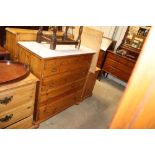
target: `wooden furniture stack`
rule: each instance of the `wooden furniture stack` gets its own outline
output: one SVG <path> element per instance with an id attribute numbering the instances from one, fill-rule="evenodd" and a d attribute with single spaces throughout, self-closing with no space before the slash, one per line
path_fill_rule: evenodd
<path id="1" fill-rule="evenodd" d="M 0 88 L 0 128 L 18 129 L 29 128 L 33 128 L 34 124 L 33 123 L 33 116 L 35 100 L 36 91 L 36 87 L 38 80 L 38 79 L 31 74 L 28 77 L 18 82 L 17 82 L 10 84 L 1 85 Z"/>
<path id="2" fill-rule="evenodd" d="M 38 93 L 37 103 L 35 106 L 34 119 L 37 124 L 51 117 L 69 107 L 75 104 L 77 104 L 84 99 L 84 93 L 89 70 L 92 65 L 92 57 L 94 60 L 93 53 L 88 54 L 76 55 L 76 50 L 74 55 L 70 56 L 57 57 L 51 58 L 43 58 L 34 53 L 26 48 L 22 46 L 17 44 L 18 41 L 35 41 L 36 37 L 37 31 L 31 30 L 6 29 L 7 31 L 7 36 L 6 45 L 7 49 L 11 52 L 11 56 L 13 60 L 19 61 L 29 65 L 32 73 L 40 79 L 40 85 Z M 102 36 L 102 32 L 96 40 L 97 33 L 94 35 L 91 31 L 91 34 L 84 30 L 83 35 L 86 35 L 87 37 L 97 41 L 101 40 Z M 94 48 L 97 44 L 93 44 Z M 87 40 L 89 43 L 90 45 L 90 40 Z M 49 32 L 44 32 L 47 33 Z M 98 47 L 99 49 L 99 44 Z M 95 67 L 96 69 L 96 64 Z M 94 81 L 93 84 L 94 86 Z"/>

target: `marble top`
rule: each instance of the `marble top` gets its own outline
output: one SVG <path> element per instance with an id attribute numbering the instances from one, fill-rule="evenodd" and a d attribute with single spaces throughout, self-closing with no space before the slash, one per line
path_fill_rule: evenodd
<path id="1" fill-rule="evenodd" d="M 50 48 L 50 44 L 44 43 L 38 43 L 34 41 L 19 41 L 18 44 L 24 47 L 29 50 L 33 53 L 37 55 L 42 58 L 60 57 L 65 56 L 75 55 L 88 54 L 92 54 L 96 53 L 96 51 L 81 45 L 80 48 L 80 49 L 75 48 L 75 45 L 58 45 L 56 46 L 56 50 L 51 50 Z"/>

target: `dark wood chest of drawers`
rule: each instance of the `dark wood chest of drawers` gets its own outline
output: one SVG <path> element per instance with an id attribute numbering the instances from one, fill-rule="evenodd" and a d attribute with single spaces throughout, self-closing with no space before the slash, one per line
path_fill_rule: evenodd
<path id="1" fill-rule="evenodd" d="M 124 56 L 119 55 L 111 51 L 107 51 L 106 57 L 102 70 L 105 72 L 109 73 L 123 81 L 127 82 L 128 81 L 133 69 L 135 65 L 135 61 L 128 58 Z"/>

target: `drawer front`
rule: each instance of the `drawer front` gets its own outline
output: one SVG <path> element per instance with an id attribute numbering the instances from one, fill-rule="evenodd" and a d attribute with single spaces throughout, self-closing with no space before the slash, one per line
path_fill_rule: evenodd
<path id="1" fill-rule="evenodd" d="M 45 102 L 46 101 L 50 99 L 51 98 L 64 96 L 62 95 L 64 94 L 75 91 L 82 89 L 84 85 L 86 79 L 85 78 L 81 80 L 78 80 L 78 81 L 71 83 L 73 84 L 68 84 L 58 88 L 54 89 L 49 89 L 46 91 L 40 93 L 39 98 L 39 104 L 44 104 Z"/>
<path id="2" fill-rule="evenodd" d="M 33 84 L 28 85 L 21 87 L 20 87 L 13 89 L 8 90 L 0 93 L 0 113 L 5 112 L 3 111 L 7 111 L 11 109 L 19 106 L 28 102 L 32 100 L 34 100 L 35 96 L 35 92 L 36 86 L 33 82 Z"/>
<path id="3" fill-rule="evenodd" d="M 108 58 L 109 58 L 120 63 L 130 67 L 134 67 L 135 63 L 128 60 L 122 57 L 110 52 L 108 52 L 106 60 Z"/>
<path id="4" fill-rule="evenodd" d="M 105 71 L 112 74 L 113 75 L 121 79 L 122 80 L 127 82 L 130 76 L 130 74 L 128 74 L 119 70 L 120 69 L 114 68 L 113 67 L 109 65 L 105 65 L 104 68 Z"/>
<path id="5" fill-rule="evenodd" d="M 74 72 L 69 72 L 57 75 L 47 78 L 43 79 L 41 83 L 42 87 L 41 86 L 41 91 L 47 91 L 49 89 L 54 89 L 54 88 L 63 86 L 65 84 L 70 84 L 80 79 L 86 78 L 86 77 L 88 73 L 88 69 L 84 70 L 86 69 L 81 68 L 80 70 L 72 71 Z"/>
<path id="6" fill-rule="evenodd" d="M 42 121 L 47 119 L 52 116 L 53 116 L 69 107 L 76 103 L 76 99 L 75 94 L 71 94 L 71 95 L 66 96 L 56 101 L 40 107 L 39 109 L 38 120 L 38 121 Z"/>
<path id="7" fill-rule="evenodd" d="M 104 65 L 107 66 L 108 65 L 112 66 L 112 67 L 120 70 L 128 74 L 132 74 L 131 73 L 133 69 L 133 68 L 128 66 L 116 61 L 109 58 L 107 58 Z"/>
<path id="8" fill-rule="evenodd" d="M 46 77 L 60 73 L 68 72 L 70 71 L 74 71 L 74 70 L 82 68 L 89 69 L 92 57 L 93 56 L 86 55 L 85 56 L 73 57 L 66 58 L 54 59 L 45 61 L 44 71 L 43 72 L 43 76 Z"/>
<path id="9" fill-rule="evenodd" d="M 32 115 L 33 113 L 34 103 L 35 102 L 31 101 L 28 103 L 23 105 L 16 108 L 14 108 L 6 112 L 0 114 L 0 128 L 4 128 L 17 122 L 27 117 Z"/>
<path id="10" fill-rule="evenodd" d="M 28 129 L 32 127 L 33 123 L 33 116 L 29 116 L 31 117 L 28 117 L 14 124 L 7 127 L 5 128 L 8 129 Z"/>

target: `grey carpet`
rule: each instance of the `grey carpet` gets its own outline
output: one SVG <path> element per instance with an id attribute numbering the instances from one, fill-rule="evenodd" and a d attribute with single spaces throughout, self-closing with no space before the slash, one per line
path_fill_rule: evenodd
<path id="1" fill-rule="evenodd" d="M 115 82 L 110 79 L 105 79 L 105 78 L 100 81 L 97 80 L 94 88 L 93 95 L 93 96 L 88 98 L 82 102 L 81 101 L 80 105 L 75 105 L 58 114 L 55 116 L 40 124 L 40 129 L 106 129 L 110 123 L 117 107 L 124 90 L 124 86 L 121 85 Z"/>

